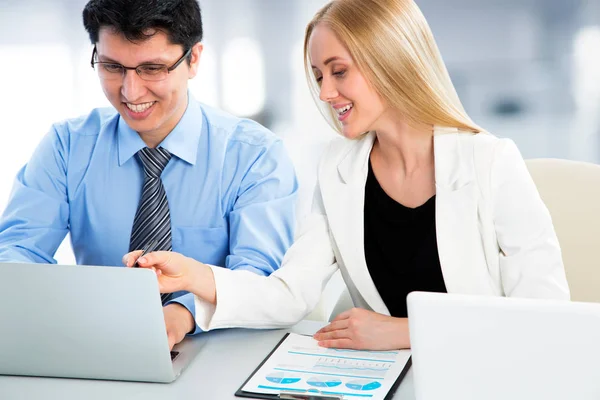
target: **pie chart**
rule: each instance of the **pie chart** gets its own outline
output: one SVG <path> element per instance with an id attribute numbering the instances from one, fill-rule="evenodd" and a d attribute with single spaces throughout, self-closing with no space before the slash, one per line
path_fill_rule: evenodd
<path id="1" fill-rule="evenodd" d="M 347 383 L 346 382 L 346 387 L 350 389 L 364 391 L 373 390 L 377 389 L 381 387 L 381 385 L 379 382 L 365 379 L 360 379 L 362 380 L 354 380 Z"/>
<path id="2" fill-rule="evenodd" d="M 306 384 L 316 387 L 326 388 L 333 387 L 340 385 L 342 383 L 340 379 L 334 378 L 328 378 L 316 377 L 312 376 L 314 377 L 309 378 Z"/>
<path id="3" fill-rule="evenodd" d="M 266 378 L 269 381 L 273 383 L 282 384 L 290 384 L 295 383 L 300 381 L 301 379 L 300 377 L 280 372 L 281 373 L 272 373 L 267 375 Z"/>

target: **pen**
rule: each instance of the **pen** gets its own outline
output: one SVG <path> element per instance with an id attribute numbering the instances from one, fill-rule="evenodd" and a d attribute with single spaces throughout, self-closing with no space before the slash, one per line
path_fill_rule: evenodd
<path id="1" fill-rule="evenodd" d="M 149 242 L 144 247 L 141 254 L 136 261 L 133 266 L 133 268 L 138 268 L 139 266 L 137 260 L 142 257 L 148 253 L 153 252 L 157 244 L 157 240 L 155 239 L 154 239 Z"/>

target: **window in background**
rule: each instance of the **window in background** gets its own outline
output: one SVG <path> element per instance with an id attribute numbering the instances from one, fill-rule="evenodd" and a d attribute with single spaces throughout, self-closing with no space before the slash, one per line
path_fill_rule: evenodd
<path id="1" fill-rule="evenodd" d="M 97 73 L 90 65 L 91 56 L 93 49 L 92 44 L 85 46 L 78 51 L 78 58 L 76 61 L 76 88 L 73 94 L 75 100 L 73 110 L 73 117 L 89 113 L 92 109 L 100 107 L 111 107 L 110 103 L 104 94 Z"/>
<path id="2" fill-rule="evenodd" d="M 234 39 L 228 43 L 223 54 L 222 71 L 223 105 L 226 110 L 238 116 L 250 116 L 258 114 L 263 109 L 265 102 L 265 88 L 264 63 L 259 44 L 256 40 L 246 37 Z"/>
<path id="3" fill-rule="evenodd" d="M 600 158 L 600 76 L 600 26 L 588 26 L 580 30 L 575 37 L 574 44 L 573 71 L 573 94 L 576 105 L 577 105 L 571 137 L 571 157 L 577 159 L 586 161 L 597 162 Z"/>
<path id="4" fill-rule="evenodd" d="M 45 44 L 41 45 L 0 45 L 0 59 L 15 61 L 0 63 L 0 75 L 2 82 L 4 96 L 0 96 L 0 109 L 3 115 L 3 145 L 0 149 L 0 208 L 5 208 L 15 175 L 30 158 L 38 143 L 49 130 L 53 123 L 73 116 L 76 102 L 75 87 L 79 88 L 80 82 L 75 83 L 77 78 L 74 69 L 74 60 L 69 47 L 61 44 Z M 70 245 L 68 235 L 54 257 L 62 264 L 76 264 Z"/>
<path id="5" fill-rule="evenodd" d="M 190 92 L 197 100 L 214 107 L 219 107 L 219 94 L 218 79 L 216 57 L 215 53 L 212 48 L 205 44 L 200 60 L 199 70 L 195 78 L 188 82 Z"/>
<path id="6" fill-rule="evenodd" d="M 53 123 L 71 116 L 73 105 L 74 78 L 73 63 L 69 47 L 61 44 L 43 45 L 0 45 L 0 59 L 7 61 L 0 63 L 0 77 L 2 77 L 2 91 L 4 95 L 0 97 L 0 109 L 3 115 L 2 139 L 3 145 L 0 149 L 0 207 L 4 209 L 12 186 L 12 182 L 17 172 L 29 159 L 37 144 L 48 131 Z"/>
<path id="7" fill-rule="evenodd" d="M 600 27 L 596 26 L 590 26 L 581 29 L 575 38 L 575 48 L 574 59 L 575 63 L 574 70 L 574 83 L 575 97 L 580 107 L 585 105 L 589 102 L 598 102 L 600 99 Z"/>

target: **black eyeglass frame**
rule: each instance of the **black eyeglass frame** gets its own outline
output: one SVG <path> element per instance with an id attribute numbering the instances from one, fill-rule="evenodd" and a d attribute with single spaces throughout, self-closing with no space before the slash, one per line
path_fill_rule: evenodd
<path id="1" fill-rule="evenodd" d="M 111 65 L 117 65 L 123 68 L 123 72 L 122 76 L 124 77 L 127 70 L 135 70 L 139 77 L 143 79 L 141 74 L 138 68 L 145 66 L 153 66 L 157 67 L 166 68 L 167 74 L 175 69 L 191 54 L 192 48 L 190 48 L 173 64 L 169 67 L 165 64 L 155 64 L 149 63 L 141 64 L 135 67 L 127 67 L 121 64 L 114 62 L 104 62 L 95 60 L 97 53 L 97 49 L 95 45 L 94 47 L 91 59 L 91 66 L 94 70 L 96 65 L 100 64 L 100 65 L 104 64 Z"/>

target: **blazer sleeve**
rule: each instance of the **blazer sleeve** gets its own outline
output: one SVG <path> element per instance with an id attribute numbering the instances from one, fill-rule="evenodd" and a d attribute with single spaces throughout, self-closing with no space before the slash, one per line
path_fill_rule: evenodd
<path id="1" fill-rule="evenodd" d="M 330 240 L 329 228 L 322 204 L 322 197 L 317 186 L 312 212 L 303 223 L 294 242 L 285 255 L 281 267 L 267 277 L 243 270 L 232 270 L 211 266 L 215 279 L 217 300 L 216 307 L 196 297 L 196 320 L 201 329 L 206 330 L 235 327 L 260 328 L 276 328 L 294 325 L 311 312 L 318 302 L 325 285 L 338 269 Z"/>
<path id="2" fill-rule="evenodd" d="M 501 139 L 495 147 L 490 175 L 491 191 L 494 223 L 500 252 L 499 265 L 505 296 L 558 299 L 569 299 L 570 295 L 563 264 L 560 246 L 553 225 L 550 214 L 540 196 L 523 159 L 514 142 L 508 139 Z"/>

